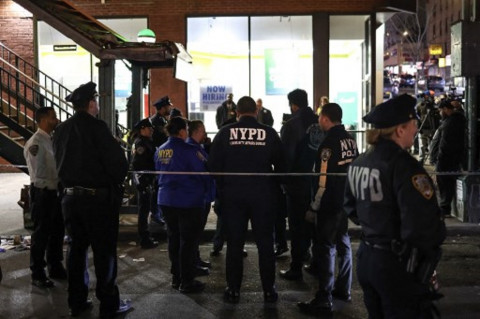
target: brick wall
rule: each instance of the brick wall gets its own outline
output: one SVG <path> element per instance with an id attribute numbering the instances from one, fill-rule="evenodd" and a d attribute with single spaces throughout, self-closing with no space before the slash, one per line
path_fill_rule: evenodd
<path id="1" fill-rule="evenodd" d="M 1 42 L 16 53 L 31 63 L 34 63 L 34 54 L 33 19 L 32 15 L 21 7 L 12 1 L 0 0 L 0 42 Z"/>

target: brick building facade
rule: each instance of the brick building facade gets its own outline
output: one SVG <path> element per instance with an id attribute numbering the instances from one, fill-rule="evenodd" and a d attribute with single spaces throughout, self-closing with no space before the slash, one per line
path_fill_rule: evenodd
<path id="1" fill-rule="evenodd" d="M 76 0 L 71 2 L 80 9 L 96 18 L 133 17 L 147 17 L 148 25 L 156 34 L 159 41 L 168 39 L 175 42 L 186 43 L 186 18 L 198 16 L 274 15 L 286 15 L 303 14 L 314 15 L 318 13 L 351 14 L 371 14 L 382 11 L 388 11 L 389 4 L 399 2 L 394 0 L 387 1 L 375 0 L 311 0 L 301 1 L 287 0 L 283 1 L 269 0 L 261 1 L 243 0 L 178 0 L 174 1 L 146 0 L 129 1 L 125 0 Z M 0 41 L 25 59 L 35 63 L 34 45 L 35 41 L 35 28 L 34 17 L 13 1 L 9 0 L 1 0 L 0 5 Z M 185 111 L 186 99 L 184 82 L 172 79 L 172 69 L 156 69 L 151 72 L 150 93 L 153 98 L 167 94 L 175 101 L 177 106 Z"/>

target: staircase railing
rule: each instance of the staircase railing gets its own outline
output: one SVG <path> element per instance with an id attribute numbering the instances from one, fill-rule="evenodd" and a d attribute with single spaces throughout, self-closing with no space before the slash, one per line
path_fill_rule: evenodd
<path id="1" fill-rule="evenodd" d="M 0 42 L 0 68 L 7 70 L 10 75 L 13 75 L 13 79 L 9 76 L 10 81 L 8 85 L 22 96 L 31 98 L 32 105 L 36 105 L 36 108 L 44 106 L 53 106 L 57 108 L 57 115 L 62 122 L 73 114 L 73 109 L 69 103 L 64 100 L 71 92 L 68 88 L 40 70 L 35 66 L 22 58 L 17 54 Z M 126 134 L 128 130 L 124 126 L 117 124 L 122 134 Z M 28 87 L 33 89 L 30 96 L 28 91 Z M 22 81 L 16 81 L 15 78 L 24 80 Z M 24 86 L 20 85 L 24 82 Z"/>

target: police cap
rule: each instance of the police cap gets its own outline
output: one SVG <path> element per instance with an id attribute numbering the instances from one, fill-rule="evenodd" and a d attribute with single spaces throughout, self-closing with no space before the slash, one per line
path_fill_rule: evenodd
<path id="1" fill-rule="evenodd" d="M 371 110 L 368 114 L 363 117 L 363 120 L 367 123 L 373 124 L 374 127 L 379 129 L 393 127 L 393 126 L 407 122 L 412 119 L 418 119 L 417 115 L 415 111 L 416 99 L 407 94 L 403 94 L 378 105 Z"/>
<path id="2" fill-rule="evenodd" d="M 149 127 L 153 127 L 153 126 L 148 118 L 145 119 L 143 119 L 136 123 L 134 127 L 133 126 L 134 130 L 141 130 L 142 128 Z"/>
<path id="3" fill-rule="evenodd" d="M 155 101 L 153 105 L 157 108 L 157 110 L 163 107 L 168 105 L 172 105 L 172 104 L 168 96 L 165 96 L 159 99 L 160 100 Z"/>
<path id="4" fill-rule="evenodd" d="M 81 85 L 70 94 L 66 97 L 66 101 L 73 103 L 76 106 L 84 106 L 85 103 L 91 100 L 96 96 L 98 95 L 97 91 L 96 90 L 96 84 L 93 82 L 89 82 Z"/>

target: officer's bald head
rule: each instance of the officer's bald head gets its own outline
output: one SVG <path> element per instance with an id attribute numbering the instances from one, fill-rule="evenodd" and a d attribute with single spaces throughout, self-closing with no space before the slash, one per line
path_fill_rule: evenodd
<path id="1" fill-rule="evenodd" d="M 255 103 L 254 99 L 248 96 L 243 96 L 245 97 L 240 98 L 237 103 L 237 111 L 239 115 L 248 114 L 255 114 L 257 110 L 256 101 Z"/>

